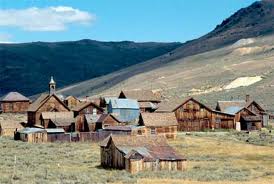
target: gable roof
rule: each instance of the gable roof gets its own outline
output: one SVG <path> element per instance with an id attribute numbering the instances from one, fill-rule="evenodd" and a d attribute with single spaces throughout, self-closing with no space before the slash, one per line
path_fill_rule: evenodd
<path id="1" fill-rule="evenodd" d="M 174 112 L 175 111 L 186 103 L 191 100 L 198 104 L 202 107 L 210 111 L 212 111 L 212 109 L 207 106 L 203 104 L 199 101 L 193 98 L 193 97 L 189 97 L 187 98 L 179 105 L 174 109 L 171 111 Z"/>
<path id="2" fill-rule="evenodd" d="M 153 93 L 151 90 L 131 90 L 129 91 L 121 91 L 119 97 L 120 98 L 122 98 L 124 96 L 129 99 L 134 99 L 138 101 L 161 101 L 161 96 Z"/>
<path id="3" fill-rule="evenodd" d="M 70 110 L 64 103 L 61 99 L 54 94 L 50 95 L 48 94 L 43 94 L 38 98 L 29 106 L 28 111 L 31 112 L 35 112 L 43 105 L 52 97 L 53 97 L 59 101 L 59 103 L 63 105 L 67 110 Z"/>
<path id="4" fill-rule="evenodd" d="M 245 107 L 247 108 L 251 105 L 253 104 L 261 111 L 265 112 L 264 108 L 257 103 L 257 102 L 253 100 L 251 101 L 245 104 L 247 105 Z"/>
<path id="5" fill-rule="evenodd" d="M 30 101 L 30 99 L 21 94 L 17 92 L 9 92 L 9 93 L 5 95 L 2 97 L 1 97 L 0 101 L 4 102 L 8 102 L 23 101 Z"/>
<path id="6" fill-rule="evenodd" d="M 78 112 L 82 110 L 91 105 L 96 108 L 103 112 L 104 112 L 104 109 L 103 109 L 97 105 L 93 102 L 83 102 L 81 103 L 75 107 L 71 109 L 73 110 L 72 111 Z"/>
<path id="7" fill-rule="evenodd" d="M 178 124 L 176 117 L 174 113 L 141 113 L 141 117 L 142 121 L 143 122 L 145 126 L 150 127 L 158 127 L 173 126 L 177 126 Z"/>
<path id="8" fill-rule="evenodd" d="M 157 109 L 157 106 L 151 102 L 138 102 L 140 108 L 144 108 Z"/>
<path id="9" fill-rule="evenodd" d="M 74 99 L 79 101 L 79 99 L 74 96 L 70 95 L 71 96 L 67 96 L 65 99 L 65 100 Z"/>
<path id="10" fill-rule="evenodd" d="M 176 153 L 176 152 L 172 147 L 168 145 L 166 138 L 163 136 L 131 136 L 123 135 L 125 136 L 119 135 L 111 135 L 108 137 L 100 143 L 101 148 L 102 147 L 107 147 L 110 143 L 112 140 L 114 145 L 115 145 L 117 149 L 124 153 L 125 156 L 134 150 L 136 151 L 141 155 L 145 157 L 145 159 L 152 160 L 157 160 L 155 159 L 164 160 L 186 160 L 184 157 Z"/>
<path id="11" fill-rule="evenodd" d="M 0 128 L 3 129 L 17 129 L 19 130 L 24 128 L 22 124 L 23 123 L 21 123 L 17 121 L 10 120 L 8 121 L 1 121 L 0 124 Z"/>
<path id="12" fill-rule="evenodd" d="M 110 99 L 110 103 L 109 103 L 112 108 L 125 109 L 139 109 L 139 105 L 137 101 L 132 99 Z"/>

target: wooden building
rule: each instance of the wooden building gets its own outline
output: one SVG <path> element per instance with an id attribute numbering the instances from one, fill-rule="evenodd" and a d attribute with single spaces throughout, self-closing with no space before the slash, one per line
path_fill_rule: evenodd
<path id="1" fill-rule="evenodd" d="M 169 146 L 164 136 L 125 136 L 111 135 L 104 140 L 100 143 L 101 151 L 101 165 L 106 168 L 124 169 L 131 173 L 137 173 L 140 171 L 157 171 L 161 170 L 174 171 L 182 171 L 186 169 L 186 159 L 182 156 L 177 153 L 171 146 Z"/>
<path id="2" fill-rule="evenodd" d="M 31 126 L 42 125 L 42 123 L 41 116 L 42 112 L 69 112 L 70 110 L 64 103 L 55 93 L 56 85 L 52 77 L 51 80 L 49 84 L 49 94 L 43 94 L 36 100 L 32 103 L 28 109 L 28 125 Z"/>
<path id="3" fill-rule="evenodd" d="M 149 130 L 151 134 L 163 135 L 167 138 L 175 139 L 177 134 L 177 131 L 178 123 L 174 113 L 141 113 L 139 120 L 139 124 L 140 126 L 144 126 Z"/>
<path id="4" fill-rule="evenodd" d="M 1 110 L 4 113 L 25 113 L 29 107 L 30 103 L 30 99 L 29 99 L 21 94 L 17 92 L 11 92 L 1 98 L 0 100 Z"/>
<path id="5" fill-rule="evenodd" d="M 112 126 L 118 126 L 123 124 L 116 118 L 113 115 L 109 114 L 85 114 L 84 128 L 84 132 L 94 132 L 99 130 L 104 129 L 107 127 Z"/>
<path id="6" fill-rule="evenodd" d="M 154 112 L 157 108 L 158 105 L 161 101 L 161 94 L 158 92 L 154 92 L 150 90 L 133 90 L 129 91 L 121 91 L 118 98 L 123 99 L 133 99 L 138 101 L 140 110 L 142 112 Z"/>
<path id="7" fill-rule="evenodd" d="M 64 103 L 71 109 L 79 105 L 80 104 L 80 100 L 78 99 L 74 96 L 69 96 L 65 98 Z"/>
<path id="8" fill-rule="evenodd" d="M 85 115 L 92 115 L 96 116 L 104 113 L 104 109 L 103 109 L 92 102 L 83 102 L 71 110 L 74 112 L 74 117 L 76 120 L 76 131 L 83 132 L 87 131 L 90 127 L 84 126 L 85 122 Z"/>
<path id="9" fill-rule="evenodd" d="M 65 130 L 65 132 L 75 132 L 75 120 L 73 112 L 42 112 L 41 117 L 41 123 L 43 127 L 47 129 L 50 128 L 61 128 Z"/>
<path id="10" fill-rule="evenodd" d="M 222 112 L 214 110 L 213 110 L 192 97 L 189 97 L 176 107 L 174 107 L 175 105 L 168 103 L 166 103 L 160 104 L 159 108 L 155 112 L 160 113 L 174 112 L 178 122 L 178 131 L 200 131 L 208 129 L 213 129 L 217 128 L 217 129 L 221 128 L 226 129 L 231 129 L 235 128 L 234 117 L 234 115 L 229 114 Z"/>
<path id="11" fill-rule="evenodd" d="M 20 140 L 24 142 L 33 143 L 40 143 L 47 142 L 47 131 L 45 129 L 35 128 L 27 128 L 17 131 L 16 135 L 15 136 L 15 140 Z"/>
<path id="12" fill-rule="evenodd" d="M 16 131 L 20 130 L 24 128 L 22 124 L 21 123 L 17 121 L 13 121 L 9 120 L 10 121 L 1 121 L 0 124 L 0 136 L 6 136 L 13 137 L 15 132 Z"/>

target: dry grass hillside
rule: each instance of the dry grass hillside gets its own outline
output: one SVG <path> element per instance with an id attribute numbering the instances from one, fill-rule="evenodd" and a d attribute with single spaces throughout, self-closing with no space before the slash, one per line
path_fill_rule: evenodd
<path id="1" fill-rule="evenodd" d="M 274 110 L 274 80 L 274 36 L 261 37 L 245 39 L 240 40 L 232 45 L 216 50 L 176 60 L 172 62 L 160 65 L 161 67 L 129 77 L 120 81 L 115 85 L 110 85 L 116 80 L 120 80 L 119 77 L 126 73 L 134 72 L 140 66 L 136 66 L 99 78 L 81 83 L 78 85 L 66 88 L 60 91 L 62 93 L 70 93 L 80 95 L 79 92 L 85 95 L 116 95 L 122 89 L 144 89 L 161 90 L 166 100 L 180 102 L 184 98 L 191 95 L 200 99 L 211 106 L 215 106 L 217 100 L 228 100 L 232 98 L 236 99 L 245 97 L 245 94 L 249 94 L 264 104 L 267 109 Z M 106 84 L 101 87 L 101 82 Z M 145 62 L 142 67 L 147 64 Z"/>

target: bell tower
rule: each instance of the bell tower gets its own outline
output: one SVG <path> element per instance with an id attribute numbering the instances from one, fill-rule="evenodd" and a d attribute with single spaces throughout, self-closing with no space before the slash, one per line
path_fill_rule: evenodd
<path id="1" fill-rule="evenodd" d="M 56 84 L 53 78 L 53 76 L 51 76 L 51 79 L 49 83 L 49 93 L 50 95 L 55 94 L 56 88 Z"/>

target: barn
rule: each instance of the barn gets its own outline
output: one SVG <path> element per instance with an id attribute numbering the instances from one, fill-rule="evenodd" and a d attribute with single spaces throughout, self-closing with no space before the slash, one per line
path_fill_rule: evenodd
<path id="1" fill-rule="evenodd" d="M 175 139 L 177 134 L 177 131 L 178 123 L 174 113 L 141 113 L 139 120 L 139 124 L 140 126 L 144 126 L 149 130 L 151 134 L 163 135 L 167 138 Z"/>
<path id="2" fill-rule="evenodd" d="M 85 132 L 94 132 L 105 128 L 111 126 L 115 126 L 122 125 L 122 123 L 116 118 L 113 115 L 109 114 L 85 114 L 84 129 Z"/>
<path id="3" fill-rule="evenodd" d="M 128 91 L 121 91 L 118 98 L 121 99 L 133 99 L 138 101 L 140 110 L 142 112 L 154 112 L 157 108 L 158 105 L 161 101 L 161 94 L 158 92 L 154 92 L 150 90 L 132 90 Z"/>
<path id="4" fill-rule="evenodd" d="M 30 99 L 29 99 L 21 94 L 17 92 L 11 92 L 5 95 L 6 96 L 1 97 L 0 101 L 1 107 L 1 111 L 4 113 L 26 113 L 28 108 L 29 108 L 30 104 Z"/>
<path id="5" fill-rule="evenodd" d="M 75 132 L 75 120 L 73 112 L 42 112 L 41 117 L 41 124 L 44 128 L 48 129 L 49 128 L 61 128 L 65 130 L 65 132 Z"/>
<path id="6" fill-rule="evenodd" d="M 104 113 L 104 109 L 103 109 L 94 103 L 92 102 L 84 102 L 80 104 L 72 109 L 73 113 L 74 113 L 74 117 L 76 120 L 76 131 L 83 132 L 87 131 L 87 126 L 84 126 L 85 122 L 85 115 L 92 115 L 96 116 Z"/>
<path id="7" fill-rule="evenodd" d="M 138 121 L 139 116 L 140 112 L 138 103 L 136 100 L 128 99 L 111 99 L 107 108 L 108 112 L 109 113 L 115 116 L 120 122 L 127 123 L 134 123 Z"/>
<path id="8" fill-rule="evenodd" d="M 106 168 L 124 169 L 131 173 L 136 173 L 147 170 L 150 171 L 158 171 L 162 170 L 171 171 L 184 171 L 186 168 L 186 159 L 182 156 L 177 153 L 172 147 L 168 145 L 166 138 L 163 136 L 125 136 L 111 135 L 100 143 L 101 151 L 101 165 Z"/>

